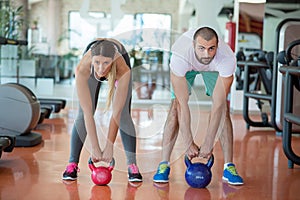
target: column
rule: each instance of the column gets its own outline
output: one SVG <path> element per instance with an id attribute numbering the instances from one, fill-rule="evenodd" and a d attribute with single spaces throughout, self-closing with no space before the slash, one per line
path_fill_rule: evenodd
<path id="1" fill-rule="evenodd" d="M 208 1 L 206 0 L 189 0 L 189 2 L 193 4 L 195 8 L 196 13 L 196 25 L 199 26 L 205 26 L 203 25 L 209 26 L 213 28 L 218 32 L 223 29 L 223 27 L 219 27 L 217 20 L 218 15 L 225 3 L 231 2 L 227 0 Z"/>
<path id="2" fill-rule="evenodd" d="M 52 55 L 56 55 L 57 53 L 57 43 L 59 36 L 59 35 L 61 32 L 61 16 L 59 16 L 61 12 L 60 13 L 61 5 L 61 1 L 59 0 L 48 0 L 48 14 L 47 12 L 48 18 L 47 38 L 47 41 L 50 47 L 49 54 Z"/>

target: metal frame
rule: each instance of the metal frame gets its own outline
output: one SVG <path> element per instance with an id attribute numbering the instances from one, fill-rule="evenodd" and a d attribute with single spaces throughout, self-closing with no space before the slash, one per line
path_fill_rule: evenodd
<path id="1" fill-rule="evenodd" d="M 278 86 L 277 80 L 279 71 L 278 66 L 277 56 L 279 48 L 280 32 L 283 26 L 289 22 L 300 22 L 300 19 L 294 18 L 287 18 L 280 22 L 276 29 L 276 38 L 277 40 L 276 49 L 274 53 L 274 57 L 272 77 L 272 90 L 271 94 L 261 94 L 255 93 L 250 91 L 249 86 L 249 80 L 250 76 L 249 72 L 251 68 L 259 69 L 260 68 L 270 68 L 263 62 L 243 61 L 239 61 L 237 64 L 242 67 L 244 67 L 244 71 L 245 75 L 244 80 L 244 84 L 243 93 L 244 91 L 243 100 L 243 115 L 245 120 L 247 124 L 247 130 L 250 126 L 257 127 L 271 127 L 275 129 L 277 133 L 281 134 L 283 128 L 277 123 L 277 116 L 276 114 L 278 110 L 277 105 L 277 96 L 278 90 L 277 86 Z M 270 103 L 270 120 L 266 121 L 255 121 L 250 118 L 249 113 L 249 99 L 251 98 L 258 100 L 268 100 Z"/>
<path id="2" fill-rule="evenodd" d="M 294 164 L 300 165 L 300 156 L 296 155 L 292 148 L 292 125 L 295 124 L 300 125 L 300 116 L 295 115 L 293 112 L 293 102 L 294 88 L 292 82 L 292 76 L 295 76 L 300 77 L 300 67 L 288 66 L 283 66 L 278 70 L 282 73 L 285 74 L 284 87 L 284 104 L 283 127 L 282 140 L 284 152 L 288 159 L 289 159 L 289 163 L 288 164 L 289 168 L 293 168 L 293 164 L 296 163 Z"/>
<path id="3" fill-rule="evenodd" d="M 250 86 L 249 82 L 250 76 L 249 70 L 250 72 L 251 68 L 255 69 L 264 68 L 269 68 L 269 66 L 264 62 L 244 61 L 242 62 L 238 62 L 238 65 L 244 67 L 244 82 L 243 93 L 244 91 L 243 100 L 243 115 L 245 120 L 247 124 L 247 130 L 248 128 L 249 130 L 250 126 L 258 127 L 274 127 L 272 121 L 256 121 L 252 120 L 249 114 L 249 102 L 250 98 L 252 98 L 258 100 L 266 100 L 270 102 L 271 106 L 274 102 L 275 95 L 273 91 L 272 94 L 265 94 L 255 93 L 255 91 L 250 91 Z M 276 68 L 273 69 L 273 74 L 278 69 Z M 274 85 L 271 86 L 274 87 Z"/>

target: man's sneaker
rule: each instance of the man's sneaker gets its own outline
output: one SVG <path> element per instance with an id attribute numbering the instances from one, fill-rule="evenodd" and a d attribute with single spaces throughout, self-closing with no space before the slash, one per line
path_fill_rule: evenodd
<path id="1" fill-rule="evenodd" d="M 138 167 L 134 164 L 132 164 L 128 166 L 128 178 L 129 182 L 142 182 L 142 175 L 140 173 Z"/>
<path id="2" fill-rule="evenodd" d="M 242 178 L 239 176 L 237 172 L 234 164 L 230 163 L 231 164 L 228 164 L 227 168 L 225 168 L 223 172 L 223 177 L 221 178 L 229 183 L 229 184 L 234 185 L 242 185 L 244 183 Z"/>
<path id="3" fill-rule="evenodd" d="M 158 167 L 157 171 L 153 178 L 153 181 L 157 183 L 167 183 L 169 182 L 169 178 L 170 168 L 168 164 L 168 162 L 164 161 L 165 162 L 161 162 Z"/>
<path id="4" fill-rule="evenodd" d="M 65 171 L 64 171 L 62 179 L 65 180 L 70 180 L 72 181 L 77 179 L 77 172 L 79 172 L 78 164 L 76 163 L 69 163 L 67 166 Z"/>

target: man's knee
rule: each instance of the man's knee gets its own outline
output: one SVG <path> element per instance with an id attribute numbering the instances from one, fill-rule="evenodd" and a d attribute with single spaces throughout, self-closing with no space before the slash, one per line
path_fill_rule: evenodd
<path id="1" fill-rule="evenodd" d="M 171 100 L 171 105 L 170 109 L 172 110 L 176 110 L 178 107 L 178 102 L 177 98 L 175 98 Z"/>
<path id="2" fill-rule="evenodd" d="M 170 108 L 169 112 L 169 116 L 176 117 L 176 119 L 178 115 L 178 111 L 179 105 L 178 100 L 175 98 L 176 99 L 172 99 Z"/>

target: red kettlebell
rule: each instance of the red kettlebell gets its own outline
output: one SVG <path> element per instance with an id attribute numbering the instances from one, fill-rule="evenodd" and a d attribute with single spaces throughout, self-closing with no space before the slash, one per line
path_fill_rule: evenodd
<path id="1" fill-rule="evenodd" d="M 90 158 L 88 163 L 89 165 L 90 170 L 92 171 L 91 178 L 93 182 L 97 185 L 106 185 L 110 182 L 112 178 L 112 174 L 111 172 L 113 169 L 115 165 L 115 161 L 114 158 L 113 158 L 108 167 L 101 166 L 97 167 L 94 164 L 91 158 Z"/>
<path id="2" fill-rule="evenodd" d="M 192 163 L 190 159 L 189 159 L 187 155 L 185 155 L 185 163 L 187 167 L 185 174 L 185 177 L 186 181 L 191 187 L 196 188 L 205 188 L 211 181 L 212 176 L 211 169 L 212 166 L 214 162 L 214 157 L 212 154 L 211 156 L 206 164 L 199 162 Z"/>

